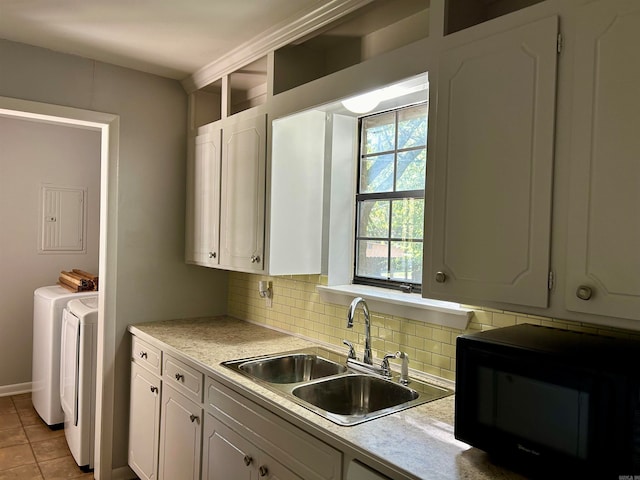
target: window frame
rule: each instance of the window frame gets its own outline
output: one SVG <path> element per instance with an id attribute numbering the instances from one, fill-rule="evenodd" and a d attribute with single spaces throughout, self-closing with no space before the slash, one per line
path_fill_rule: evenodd
<path id="1" fill-rule="evenodd" d="M 358 117 L 357 158 L 357 169 L 354 201 L 355 205 L 355 224 L 352 237 L 353 243 L 353 254 L 352 283 L 356 285 L 366 285 L 402 291 L 408 293 L 422 293 L 422 279 L 419 283 L 406 280 L 397 280 L 367 277 L 357 275 L 358 261 L 358 242 L 367 240 L 387 242 L 387 264 L 390 268 L 392 242 L 396 241 L 409 242 L 419 242 L 423 244 L 422 261 L 424 257 L 424 226 L 422 240 L 392 237 L 392 230 L 393 200 L 401 200 L 406 198 L 417 199 L 422 199 L 424 208 L 426 185 L 427 166 L 425 163 L 425 189 L 396 191 L 398 156 L 402 153 L 425 149 L 425 158 L 428 145 L 428 100 L 414 103 L 391 109 L 371 113 Z M 363 153 L 364 135 L 364 120 L 367 118 L 394 112 L 394 122 L 395 135 L 394 146 L 397 147 L 398 137 L 399 112 L 419 105 L 425 105 L 427 109 L 425 117 L 427 124 L 427 134 L 423 145 L 377 152 L 370 154 Z M 360 193 L 363 164 L 363 159 L 385 155 L 386 154 L 394 154 L 394 164 L 393 190 L 388 192 Z M 366 201 L 389 200 L 389 221 L 387 237 L 371 237 L 359 235 L 360 215 L 360 203 Z"/>

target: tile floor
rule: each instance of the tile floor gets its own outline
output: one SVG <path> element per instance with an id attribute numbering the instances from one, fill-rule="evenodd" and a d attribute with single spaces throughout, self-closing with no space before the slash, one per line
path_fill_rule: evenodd
<path id="1" fill-rule="evenodd" d="M 51 430 L 40 418 L 33 408 L 30 393 L 12 396 L 0 397 L 0 480 L 47 480 L 70 479 L 93 479 L 93 473 L 84 473 L 76 464 L 68 448 L 63 430 Z"/>

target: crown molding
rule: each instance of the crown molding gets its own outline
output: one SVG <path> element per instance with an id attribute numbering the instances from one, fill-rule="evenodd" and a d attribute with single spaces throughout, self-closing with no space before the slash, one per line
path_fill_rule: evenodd
<path id="1" fill-rule="evenodd" d="M 181 82 L 184 89 L 189 94 L 225 76 L 255 60 L 299 39 L 370 3 L 375 0 L 331 0 L 322 3 L 322 5 L 307 10 L 278 24 L 195 72 Z"/>

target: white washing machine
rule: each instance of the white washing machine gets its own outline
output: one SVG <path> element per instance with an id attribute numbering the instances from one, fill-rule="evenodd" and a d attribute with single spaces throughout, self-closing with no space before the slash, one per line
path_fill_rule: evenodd
<path id="1" fill-rule="evenodd" d="M 60 336 L 63 310 L 70 300 L 96 295 L 96 292 L 87 292 L 73 293 L 58 285 L 41 287 L 34 291 L 33 338 L 32 369 L 32 402 L 35 409 L 44 422 L 51 426 L 60 425 L 64 422 L 64 415 L 61 407 L 59 383 L 60 377 Z"/>
<path id="2" fill-rule="evenodd" d="M 70 300 L 63 312 L 61 337 L 60 398 L 64 416 L 64 428 L 65 436 L 71 452 L 77 464 L 84 469 L 92 469 L 94 464 L 95 410 L 97 333 L 98 325 L 98 295 L 72 300 Z"/>

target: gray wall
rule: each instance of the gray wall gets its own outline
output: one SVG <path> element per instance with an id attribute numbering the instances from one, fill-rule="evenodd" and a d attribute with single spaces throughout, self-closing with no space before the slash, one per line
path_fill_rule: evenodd
<path id="1" fill-rule="evenodd" d="M 0 264 L 0 306 L 0 365 L 11 365 L 13 368 L 0 368 L 0 386 L 31 383 L 33 291 L 38 287 L 55 284 L 61 270 L 76 268 L 98 273 L 100 185 L 100 134 L 96 131 L 4 117 L 0 117 Z M 86 252 L 74 254 L 38 254 L 38 225 L 40 218 L 40 189 L 42 184 L 87 187 L 87 221 Z"/>
<path id="2" fill-rule="evenodd" d="M 227 273 L 184 264 L 184 225 L 186 170 L 186 138 L 187 98 L 179 82 L 111 65 L 21 44 L 0 40 L 0 96 L 10 97 L 115 114 L 120 116 L 120 144 L 118 174 L 117 249 L 116 320 L 117 350 L 115 364 L 113 466 L 117 468 L 127 464 L 127 441 L 130 341 L 126 331 L 127 325 L 154 320 L 211 315 L 226 312 Z"/>

